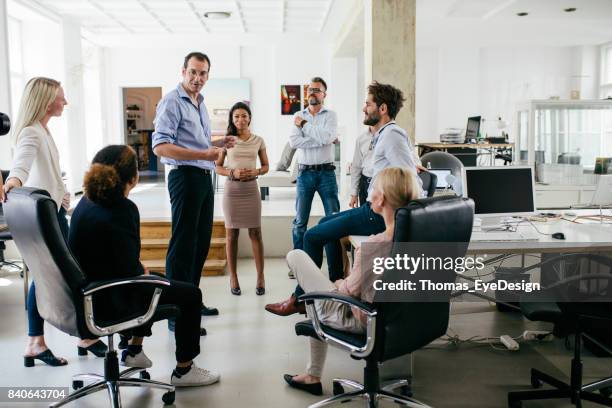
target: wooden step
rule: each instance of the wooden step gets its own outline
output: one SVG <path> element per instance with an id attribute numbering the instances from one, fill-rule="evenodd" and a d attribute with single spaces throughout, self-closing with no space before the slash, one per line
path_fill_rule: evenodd
<path id="1" fill-rule="evenodd" d="M 167 220 L 146 220 L 142 221 L 141 220 L 140 233 L 142 239 L 158 239 L 165 238 L 169 239 L 171 236 L 171 221 Z M 225 225 L 223 219 L 215 219 L 213 222 L 213 226 L 212 237 L 214 238 L 225 237 Z"/>
<path id="2" fill-rule="evenodd" d="M 226 260 L 208 259 L 205 263 L 204 268 L 202 272 L 202 276 L 219 276 L 225 274 Z M 145 267 L 149 268 L 152 272 L 156 272 L 165 274 L 165 259 L 152 259 L 150 260 L 143 260 L 142 263 Z"/>
<path id="3" fill-rule="evenodd" d="M 142 260 L 165 259 L 166 258 L 169 241 L 169 238 L 146 238 L 141 240 L 141 246 L 140 259 Z M 226 259 L 225 244 L 225 238 L 212 238 L 208 256 L 208 259 L 213 259 L 222 260 Z"/>

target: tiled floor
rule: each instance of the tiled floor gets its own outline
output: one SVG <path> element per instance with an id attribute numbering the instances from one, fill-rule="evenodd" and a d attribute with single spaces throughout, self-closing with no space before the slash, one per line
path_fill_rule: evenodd
<path id="1" fill-rule="evenodd" d="M 308 358 L 308 341 L 294 335 L 293 325 L 303 317 L 276 317 L 264 311 L 264 304 L 288 297 L 296 281 L 287 279 L 287 269 L 284 259 L 266 259 L 267 294 L 261 297 L 254 294 L 255 275 L 251 260 L 239 260 L 239 273 L 243 296 L 237 297 L 230 294 L 227 276 L 203 278 L 201 283 L 206 303 L 220 308 L 221 316 L 202 319 L 210 334 L 201 340 L 202 353 L 196 360 L 200 366 L 218 369 L 222 376 L 221 383 L 206 387 L 177 390 L 176 407 L 304 407 L 321 399 L 289 388 L 283 383 L 282 374 L 303 372 Z M 498 351 L 488 346 L 463 346 L 456 348 L 440 343 L 415 353 L 415 397 L 437 407 L 504 407 L 507 391 L 528 387 L 530 366 L 537 366 L 557 375 L 568 372 L 570 353 L 564 349 L 562 340 L 531 347 L 523 342 L 519 352 Z M 55 353 L 68 359 L 68 366 L 54 368 L 38 364 L 33 368 L 23 368 L 22 357 L 25 342 L 26 322 L 21 281 L 18 275 L 2 271 L 0 275 L 0 343 L 0 387 L 17 386 L 69 386 L 71 374 L 86 372 L 101 372 L 103 361 L 92 356 L 76 357 L 76 340 L 46 325 L 48 343 Z M 495 337 L 502 334 L 519 335 L 526 328 L 543 327 L 514 314 L 503 314 L 487 303 L 455 303 L 449 333 L 465 338 L 477 335 Z M 154 325 L 154 336 L 145 341 L 145 350 L 154 363 L 151 373 L 153 379 L 167 381 L 174 364 L 174 339 L 167 330 L 164 322 Z M 323 381 L 326 395 L 331 395 L 331 379 L 337 377 L 361 380 L 363 363 L 351 359 L 342 351 L 330 348 Z M 161 407 L 161 392 L 127 388 L 122 394 L 125 408 Z M 611 374 L 609 359 L 597 359 L 585 353 L 585 377 L 592 378 Z M 106 393 L 98 393 L 71 405 L 75 407 L 108 407 Z M 566 407 L 567 403 L 527 403 L 524 407 Z M 35 406 L 31 404 L 5 404 L 0 406 L 22 407 Z M 339 405 L 344 408 L 364 405 L 352 403 Z M 395 404 L 381 404 L 392 408 Z"/>

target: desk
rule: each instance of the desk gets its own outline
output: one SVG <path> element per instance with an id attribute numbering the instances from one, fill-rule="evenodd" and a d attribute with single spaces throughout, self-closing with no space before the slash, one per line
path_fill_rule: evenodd
<path id="1" fill-rule="evenodd" d="M 465 143 L 460 144 L 442 143 L 418 143 L 419 152 L 419 156 L 432 151 L 444 151 L 446 152 L 450 149 L 471 149 L 484 150 L 489 154 L 490 160 L 490 165 L 493 166 L 495 162 L 495 156 L 500 149 L 509 149 L 511 153 L 510 156 L 514 158 L 514 143 L 503 143 L 499 144 L 495 143 L 477 143 L 473 144 Z"/>
<path id="2" fill-rule="evenodd" d="M 468 255 L 497 255 L 486 260 L 484 265 L 490 265 L 514 255 L 537 254 L 549 254 L 601 252 L 612 252 L 612 223 L 598 223 L 580 224 L 562 219 L 540 223 L 534 223 L 540 232 L 547 234 L 561 232 L 566 236 L 565 240 L 554 239 L 549 235 L 544 235 L 537 241 L 474 242 L 470 242 L 467 252 Z M 369 237 L 363 236 L 348 236 L 353 248 L 360 247 Z M 491 301 L 496 301 L 486 295 L 477 293 L 469 294 Z M 522 229 L 533 229 L 534 227 L 527 223 L 523 223 L 517 228 Z M 474 282 L 474 278 L 462 274 L 457 274 L 460 278 Z M 588 212 L 588 210 L 575 211 L 579 214 Z M 507 305 L 515 308 L 515 305 Z"/>

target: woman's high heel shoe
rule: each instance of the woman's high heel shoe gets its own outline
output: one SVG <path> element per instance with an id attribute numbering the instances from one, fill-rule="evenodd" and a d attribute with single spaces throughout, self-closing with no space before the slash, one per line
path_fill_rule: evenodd
<path id="1" fill-rule="evenodd" d="M 79 356 L 86 356 L 88 351 L 98 357 L 105 357 L 108 347 L 103 341 L 99 340 L 87 347 L 83 347 L 77 346 Z"/>
<path id="2" fill-rule="evenodd" d="M 256 293 L 256 295 L 261 296 L 265 294 L 265 287 L 256 287 L 255 291 Z"/>
<path id="3" fill-rule="evenodd" d="M 39 360 L 51 366 L 63 366 L 67 364 L 66 360 L 58 358 L 52 353 L 50 349 L 48 349 L 34 356 L 24 356 L 24 367 L 33 367 L 35 364 L 34 360 Z"/>
<path id="4" fill-rule="evenodd" d="M 241 291 L 240 287 L 236 287 L 238 288 L 231 288 L 231 293 L 234 295 L 239 296 L 241 295 Z"/>

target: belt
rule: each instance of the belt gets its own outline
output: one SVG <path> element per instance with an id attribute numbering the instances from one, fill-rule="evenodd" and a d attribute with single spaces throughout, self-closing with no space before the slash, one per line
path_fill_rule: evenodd
<path id="1" fill-rule="evenodd" d="M 333 163 L 322 163 L 324 164 L 307 165 L 299 164 L 298 170 L 302 171 L 309 170 L 319 171 L 330 170 L 335 170 L 336 167 L 335 167 Z"/>
<path id="2" fill-rule="evenodd" d="M 212 171 L 208 169 L 203 169 L 199 167 L 187 165 L 165 165 L 167 166 L 172 170 L 195 170 L 203 172 L 203 174 L 207 175 L 211 175 Z"/>

